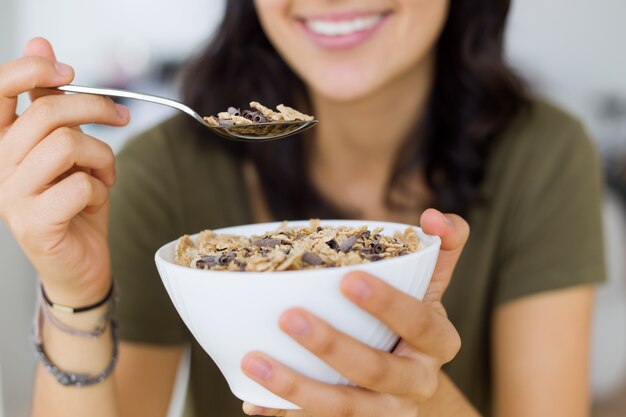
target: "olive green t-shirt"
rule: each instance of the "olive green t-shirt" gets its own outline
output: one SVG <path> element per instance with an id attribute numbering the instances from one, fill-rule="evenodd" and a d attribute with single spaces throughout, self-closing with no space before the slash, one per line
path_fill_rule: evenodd
<path id="1" fill-rule="evenodd" d="M 446 372 L 483 415 L 489 415 L 491 402 L 490 323 L 495 308 L 503 303 L 535 293 L 601 281 L 605 276 L 601 229 L 601 176 L 597 156 L 580 123 L 551 105 L 536 100 L 530 110 L 518 116 L 497 141 L 487 165 L 487 173 L 482 186 L 485 201 L 470 211 L 471 234 L 444 299 L 450 318 L 460 333 L 463 347 L 454 361 L 446 366 Z M 117 312 L 122 340 L 160 345 L 192 344 L 190 391 L 195 415 L 221 417 L 242 416 L 241 401 L 232 395 L 219 370 L 190 334 L 176 312 L 158 276 L 152 256 L 160 246 L 185 234 L 253 222 L 240 163 L 215 144 L 220 140 L 208 133 L 205 139 L 195 137 L 177 116 L 130 141 L 118 156 L 118 182 L 112 193 L 111 245 L 114 273 L 120 296 Z"/>

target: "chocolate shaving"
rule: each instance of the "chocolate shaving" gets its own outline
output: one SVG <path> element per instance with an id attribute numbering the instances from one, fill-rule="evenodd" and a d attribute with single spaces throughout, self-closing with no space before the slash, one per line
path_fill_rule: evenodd
<path id="1" fill-rule="evenodd" d="M 311 252 L 305 252 L 303 256 L 302 257 L 303 262 L 310 265 L 317 266 L 323 264 L 323 261 L 321 257 Z"/>
<path id="2" fill-rule="evenodd" d="M 206 256 L 202 256 L 196 263 L 197 268 L 212 267 L 220 265 L 220 260 L 222 256 L 223 255 L 210 255 Z"/>
<path id="3" fill-rule="evenodd" d="M 266 117 L 261 114 L 260 112 L 255 112 L 257 113 L 253 116 L 252 121 L 256 123 L 265 123 L 268 121 Z"/>
<path id="4" fill-rule="evenodd" d="M 338 250 L 339 249 L 339 245 L 335 239 L 332 239 L 326 242 L 326 243 L 330 248 L 334 250 Z"/>
<path id="5" fill-rule="evenodd" d="M 252 242 L 252 246 L 265 247 L 275 247 L 282 244 L 283 241 L 280 239 L 266 238 L 262 238 L 256 240 Z"/>
<path id="6" fill-rule="evenodd" d="M 353 247 L 356 242 L 356 237 L 354 236 L 350 236 L 352 237 L 348 237 L 339 247 L 339 251 L 346 253 L 347 252 Z"/>
<path id="7" fill-rule="evenodd" d="M 249 120 L 253 121 L 255 116 L 261 113 L 257 112 L 259 111 L 244 110 L 242 113 L 242 117 L 243 117 Z"/>
<path id="8" fill-rule="evenodd" d="M 378 242 L 373 242 L 372 245 L 371 250 L 372 248 L 372 253 L 377 254 L 382 254 L 385 250 L 385 248 Z"/>

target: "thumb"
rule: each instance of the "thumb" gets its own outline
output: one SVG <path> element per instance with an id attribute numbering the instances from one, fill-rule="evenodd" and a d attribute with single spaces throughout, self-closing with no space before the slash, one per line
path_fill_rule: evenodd
<path id="1" fill-rule="evenodd" d="M 440 302 L 444 293 L 448 286 L 454 269 L 469 236 L 469 226 L 467 222 L 457 215 L 451 214 L 444 214 L 434 209 L 428 209 L 421 215 L 420 224 L 424 232 L 431 235 L 435 235 L 441 237 L 441 244 L 440 251 L 431 282 L 424 298 L 424 302 Z"/>
<path id="2" fill-rule="evenodd" d="M 44 38 L 40 37 L 36 37 L 29 41 L 26 46 L 24 50 L 24 56 L 37 56 L 47 58 L 51 60 L 56 62 L 56 57 L 52 46 L 48 40 Z"/>
<path id="3" fill-rule="evenodd" d="M 46 58 L 56 63 L 57 61 L 55 53 L 51 44 L 47 39 L 40 37 L 36 37 L 28 42 L 23 53 L 24 57 L 35 56 Z M 28 92 L 32 102 L 43 96 L 53 94 L 57 95 L 64 93 L 62 92 L 54 90 L 36 89 Z"/>

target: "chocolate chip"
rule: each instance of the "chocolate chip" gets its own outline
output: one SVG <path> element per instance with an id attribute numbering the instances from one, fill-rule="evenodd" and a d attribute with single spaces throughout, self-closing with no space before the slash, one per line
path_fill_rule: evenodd
<path id="1" fill-rule="evenodd" d="M 307 264 L 316 266 L 319 265 L 323 264 L 323 262 L 322 258 L 315 254 L 311 252 L 305 252 L 302 258 L 303 262 L 307 263 Z"/>
<path id="2" fill-rule="evenodd" d="M 318 232 L 322 231 L 324 229 L 320 226 L 318 226 L 316 230 Z"/>
<path id="3" fill-rule="evenodd" d="M 338 250 L 339 246 L 339 245 L 335 239 L 332 239 L 326 242 L 326 243 L 330 248 L 334 250 Z"/>
<path id="4" fill-rule="evenodd" d="M 345 253 L 349 251 L 354 245 L 356 241 L 356 236 L 352 236 L 348 238 L 339 246 L 339 250 Z"/>
<path id="5" fill-rule="evenodd" d="M 279 239 L 267 238 L 262 238 L 254 241 L 252 243 L 253 246 L 264 247 L 275 247 L 281 244 L 283 240 Z"/>

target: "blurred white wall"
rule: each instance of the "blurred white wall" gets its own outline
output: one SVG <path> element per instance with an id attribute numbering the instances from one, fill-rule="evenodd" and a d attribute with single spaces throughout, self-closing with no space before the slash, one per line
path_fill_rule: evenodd
<path id="1" fill-rule="evenodd" d="M 20 0 L 17 8 L 15 41 L 23 46 L 31 37 L 46 36 L 56 47 L 59 59 L 73 65 L 77 71 L 77 82 L 95 82 L 115 76 L 134 75 L 120 73 L 134 70 L 140 72 L 156 59 L 164 57 L 173 58 L 184 58 L 202 43 L 221 18 L 223 0 L 135 0 L 131 1 L 121 0 L 93 1 L 75 0 Z"/>
<path id="2" fill-rule="evenodd" d="M 507 44 L 508 54 L 512 62 L 538 91 L 556 101 L 584 119 L 586 125 L 594 135 L 594 139 L 604 148 L 614 146 L 623 147 L 626 143 L 626 131 L 621 132 L 621 145 L 607 142 L 620 140 L 618 135 L 607 132 L 597 113 L 598 101 L 610 94 L 626 99 L 626 0 L 513 0 L 513 7 L 508 29 Z"/>
<path id="3" fill-rule="evenodd" d="M 33 361 L 33 351 L 29 340 L 30 322 L 32 315 L 34 273 L 31 267 L 11 237 L 4 224 L 0 222 L 0 263 L 2 267 L 0 275 L 0 377 L 4 376 L 0 382 L 0 417 L 5 411 L 8 416 L 27 416 Z M 17 49 L 15 41 L 15 13 L 17 0 L 1 0 L 0 5 L 0 63 L 15 55 Z"/>
<path id="4" fill-rule="evenodd" d="M 14 44 L 14 26 L 13 28 L 14 20 L 13 18 L 14 14 L 14 6 L 15 0 L 3 0 L 0 4 L 0 62 L 4 62 L 11 57 Z"/>

